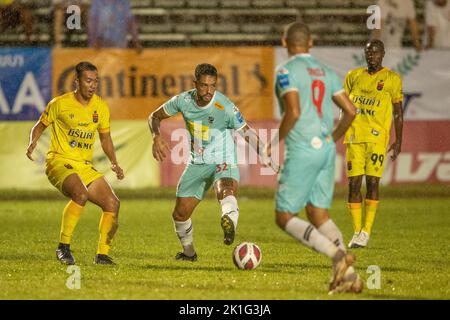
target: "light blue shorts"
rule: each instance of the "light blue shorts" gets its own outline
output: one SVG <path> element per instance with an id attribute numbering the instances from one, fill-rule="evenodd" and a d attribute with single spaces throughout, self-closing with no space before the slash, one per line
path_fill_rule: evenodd
<path id="1" fill-rule="evenodd" d="M 276 196 L 276 210 L 279 212 L 287 212 L 297 214 L 308 204 L 312 205 L 319 208 L 330 208 L 333 196 L 335 180 L 335 169 L 336 147 L 334 142 L 323 140 L 323 144 L 321 148 L 317 149 L 307 146 L 296 149 L 287 151 L 285 161 L 279 177 L 279 184 Z"/>
<path id="2" fill-rule="evenodd" d="M 231 178 L 239 182 L 240 178 L 239 169 L 237 164 L 222 164 L 218 165 L 214 164 L 196 164 L 188 163 L 178 183 L 176 195 L 178 197 L 194 197 L 200 200 L 202 200 L 205 194 L 216 181 L 222 178 Z"/>

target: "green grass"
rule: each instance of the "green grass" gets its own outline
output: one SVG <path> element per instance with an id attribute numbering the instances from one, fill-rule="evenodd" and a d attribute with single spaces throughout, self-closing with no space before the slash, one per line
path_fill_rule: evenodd
<path id="1" fill-rule="evenodd" d="M 242 196 L 239 201 L 241 214 L 235 244 L 244 241 L 252 241 L 260 245 L 264 254 L 261 266 L 254 271 L 243 271 L 235 269 L 231 257 L 232 247 L 223 246 L 218 203 L 212 199 L 207 199 L 200 204 L 193 216 L 194 226 L 194 238 L 199 259 L 196 263 L 174 261 L 174 255 L 181 248 L 174 233 L 171 217 L 174 200 L 122 199 L 120 225 L 112 255 L 119 265 L 112 267 L 92 265 L 98 235 L 97 227 L 101 211 L 93 205 L 88 205 L 75 232 L 72 248 L 81 272 L 81 290 L 70 290 L 65 285 L 68 277 L 67 268 L 56 261 L 55 254 L 60 223 L 61 211 L 65 204 L 64 200 L 5 200 L 0 202 L 0 299 L 450 299 L 450 235 L 448 231 L 450 199 L 433 197 L 408 199 L 391 197 L 382 201 L 368 248 L 355 250 L 357 257 L 356 268 L 365 280 L 371 275 L 366 272 L 368 265 L 378 265 L 381 270 L 381 290 L 364 290 L 361 295 L 348 294 L 333 296 L 327 296 L 327 283 L 331 274 L 329 260 L 299 244 L 274 225 L 273 199 L 252 199 Z M 345 209 L 345 199 L 337 198 L 330 213 L 342 230 L 347 242 L 352 232 L 350 218 Z"/>

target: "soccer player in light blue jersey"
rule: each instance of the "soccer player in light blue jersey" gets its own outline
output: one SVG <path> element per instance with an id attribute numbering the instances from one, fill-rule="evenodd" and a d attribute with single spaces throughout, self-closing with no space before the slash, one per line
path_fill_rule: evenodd
<path id="1" fill-rule="evenodd" d="M 331 258 L 333 263 L 333 278 L 330 284 L 330 293 L 346 291 L 358 292 L 362 291 L 362 281 L 353 269 L 354 256 L 346 252 L 341 232 L 330 218 L 328 212 L 333 198 L 336 148 L 335 142 L 341 138 L 349 127 L 355 116 L 355 108 L 343 89 L 339 78 L 334 71 L 317 60 L 308 53 L 313 44 L 309 29 L 304 23 L 294 22 L 286 27 L 282 40 L 283 47 L 288 51 L 289 59 L 276 68 L 276 77 L 275 92 L 281 109 L 282 119 L 279 130 L 279 137 L 272 142 L 273 146 L 280 141 L 285 140 L 285 158 L 279 179 L 279 184 L 276 196 L 276 223 L 284 231 L 307 246 Z M 334 130 L 332 107 L 333 101 L 343 112 L 343 116 Z M 304 208 L 310 223 L 301 219 L 296 215 Z"/>
<path id="2" fill-rule="evenodd" d="M 153 136 L 153 155 L 156 160 L 163 161 L 170 150 L 168 144 L 162 138 L 160 134 L 160 122 L 178 113 L 182 114 L 189 133 L 191 146 L 190 159 L 178 183 L 176 195 L 176 204 L 172 215 L 177 235 L 184 250 L 176 255 L 177 260 L 197 261 L 197 256 L 193 242 L 193 227 L 191 216 L 195 208 L 203 198 L 208 189 L 213 185 L 218 200 L 222 208 L 221 224 L 224 234 L 224 243 L 230 246 L 233 242 L 238 221 L 239 211 L 236 196 L 239 179 L 239 170 L 237 162 L 236 148 L 232 134 L 232 130 L 237 130 L 262 156 L 264 148 L 259 138 L 254 131 L 250 129 L 239 110 L 226 96 L 216 90 L 217 72 L 216 67 L 205 63 L 197 66 L 195 70 L 195 89 L 181 93 L 165 103 L 149 116 L 149 126 Z M 279 171 L 270 161 L 264 160 L 264 164 L 269 164 L 275 171 Z"/>

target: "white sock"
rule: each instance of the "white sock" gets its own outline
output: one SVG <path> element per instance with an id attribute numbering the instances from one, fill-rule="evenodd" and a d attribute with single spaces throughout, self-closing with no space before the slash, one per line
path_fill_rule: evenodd
<path id="1" fill-rule="evenodd" d="M 316 229 L 331 241 L 340 249 L 346 252 L 346 248 L 344 243 L 342 234 L 338 227 L 336 225 L 332 220 L 333 219 L 328 219 L 328 220 Z"/>
<path id="2" fill-rule="evenodd" d="M 175 230 L 178 237 L 183 247 L 183 251 L 186 255 L 190 256 L 194 256 L 195 252 L 193 244 L 193 225 L 191 219 L 189 218 L 188 220 L 184 221 L 179 221 L 173 220 L 174 222 Z"/>
<path id="3" fill-rule="evenodd" d="M 289 220 L 285 227 L 285 231 L 296 239 L 300 241 L 305 245 L 321 253 L 326 255 L 331 258 L 333 258 L 339 249 L 327 238 L 319 232 L 317 230 L 313 225 L 307 222 L 296 217 Z"/>
<path id="4" fill-rule="evenodd" d="M 226 214 L 230 217 L 234 224 L 234 228 L 236 229 L 238 221 L 239 214 L 239 210 L 237 200 L 233 195 L 230 195 L 221 200 L 220 201 L 222 212 L 222 216 Z"/>
<path id="5" fill-rule="evenodd" d="M 317 230 L 321 233 L 331 241 L 340 249 L 346 252 L 346 247 L 344 243 L 342 234 L 338 227 L 336 225 L 332 220 L 333 219 L 329 219 L 318 228 Z M 353 273 L 355 273 L 353 266 L 351 266 L 346 270 L 345 277 L 346 277 Z"/>

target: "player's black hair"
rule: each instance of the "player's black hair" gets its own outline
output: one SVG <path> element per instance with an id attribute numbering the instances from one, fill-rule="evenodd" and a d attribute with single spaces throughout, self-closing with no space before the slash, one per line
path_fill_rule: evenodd
<path id="1" fill-rule="evenodd" d="M 307 47 L 311 36 L 310 28 L 304 23 L 298 21 L 290 24 L 285 27 L 284 32 L 284 36 L 289 46 L 296 46 Z"/>
<path id="2" fill-rule="evenodd" d="M 199 80 L 202 75 L 207 75 L 212 76 L 217 78 L 217 70 L 213 65 L 206 63 L 205 63 L 197 65 L 195 71 L 195 79 L 198 80 Z"/>
<path id="3" fill-rule="evenodd" d="M 384 53 L 385 49 L 384 45 L 383 41 L 382 41 L 378 39 L 373 39 L 368 42 L 367 41 L 366 48 L 369 45 L 377 47 L 383 51 Z"/>
<path id="4" fill-rule="evenodd" d="M 83 62 L 78 63 L 75 68 L 77 78 L 80 79 L 83 71 L 98 71 L 97 67 L 91 63 L 86 61 L 81 61 Z"/>

